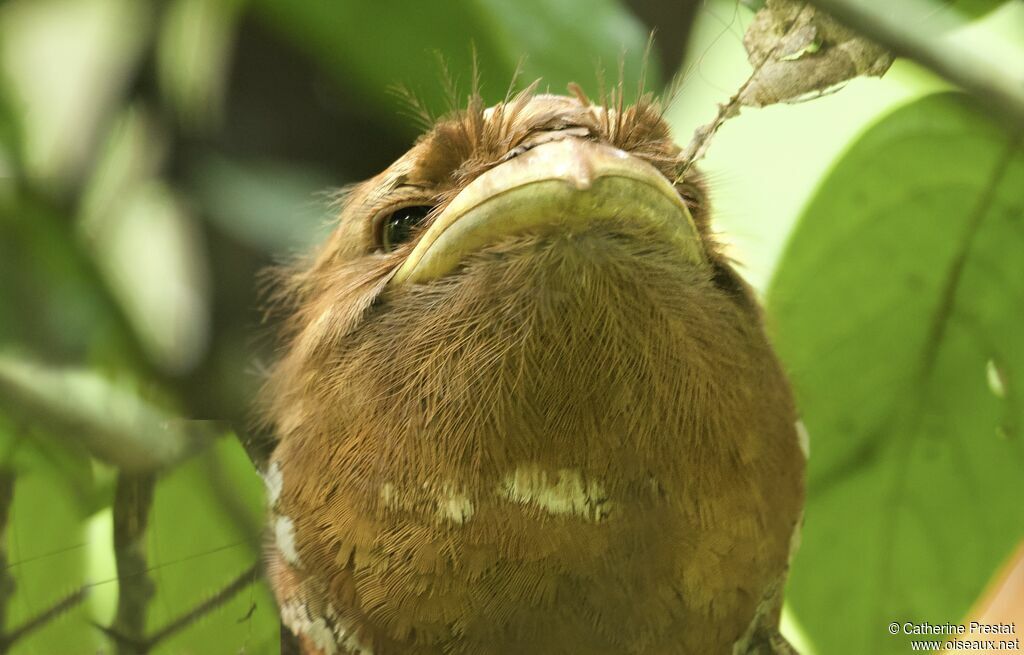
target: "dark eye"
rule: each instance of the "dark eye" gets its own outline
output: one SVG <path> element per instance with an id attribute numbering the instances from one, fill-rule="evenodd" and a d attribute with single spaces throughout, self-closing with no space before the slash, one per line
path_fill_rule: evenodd
<path id="1" fill-rule="evenodd" d="M 429 206 L 409 206 L 398 209 L 383 220 L 380 230 L 380 242 L 384 251 L 391 251 L 409 240 L 433 208 Z"/>

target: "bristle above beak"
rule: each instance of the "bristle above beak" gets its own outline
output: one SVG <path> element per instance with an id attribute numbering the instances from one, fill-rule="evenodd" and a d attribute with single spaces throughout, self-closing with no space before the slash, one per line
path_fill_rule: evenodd
<path id="1" fill-rule="evenodd" d="M 391 284 L 427 283 L 454 270 L 463 258 L 502 237 L 547 227 L 581 228 L 600 220 L 655 227 L 668 240 L 678 244 L 681 257 L 692 264 L 705 265 L 706 261 L 699 234 L 689 210 L 669 181 L 650 164 L 619 149 L 593 141 L 570 137 L 540 144 L 484 173 L 463 189 L 430 225 L 392 279 Z"/>

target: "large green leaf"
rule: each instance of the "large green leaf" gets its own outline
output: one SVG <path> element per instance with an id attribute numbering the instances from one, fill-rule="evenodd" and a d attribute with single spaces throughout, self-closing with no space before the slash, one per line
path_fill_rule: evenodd
<path id="1" fill-rule="evenodd" d="M 187 462 L 159 481 L 150 519 L 149 553 L 156 592 L 150 606 L 148 632 L 152 634 L 197 605 L 215 596 L 240 575 L 261 559 L 259 534 L 264 503 L 264 487 L 236 438 L 224 438 L 208 451 Z M 243 589 L 230 600 L 159 645 L 155 652 L 165 654 L 219 655 L 223 653 L 275 653 L 279 622 L 276 606 L 263 578 Z"/>
<path id="2" fill-rule="evenodd" d="M 426 105 L 436 111 L 448 109 L 436 54 L 444 58 L 463 91 L 468 91 L 475 49 L 484 86 L 483 95 L 489 101 L 501 100 L 520 59 L 525 82 L 543 76 L 545 87 L 561 94 L 569 81 L 577 81 L 596 96 L 599 64 L 605 68 L 614 82 L 618 58 L 623 57 L 628 90 L 635 88 L 647 33 L 637 20 L 616 0 L 566 0 L 556 3 L 503 0 L 457 0 L 443 3 L 412 0 L 386 0 L 377 3 L 313 0 L 297 3 L 284 0 L 258 0 L 254 4 L 274 28 L 281 30 L 343 83 L 347 103 L 372 103 L 364 109 L 368 114 L 383 106 L 393 118 L 400 118 L 400 103 L 386 91 L 402 85 L 422 97 Z"/>
<path id="3" fill-rule="evenodd" d="M 861 137 L 828 175 L 809 204 L 792 237 L 769 294 L 769 314 L 780 353 L 791 373 L 812 441 L 806 526 L 789 593 L 799 619 L 823 653 L 907 653 L 909 637 L 887 635 L 889 621 L 958 622 L 999 564 L 1024 534 L 1024 449 L 1021 438 L 1024 331 L 1020 326 L 1024 295 L 1024 154 L 957 94 L 929 96 L 894 112 Z"/>
<path id="4" fill-rule="evenodd" d="M 14 582 L 14 592 L 7 601 L 4 630 L 10 633 L 86 586 L 86 537 L 80 502 L 68 493 L 68 486 L 59 469 L 46 466 L 41 460 L 21 457 L 16 467 L 13 500 L 6 528 L 7 573 Z M 95 652 L 103 643 L 102 637 L 90 623 L 89 603 L 79 603 L 68 611 L 58 615 L 17 642 L 12 652 L 24 655 L 42 655 Z M 8 450 L 4 455 L 4 465 L 9 465 Z"/>

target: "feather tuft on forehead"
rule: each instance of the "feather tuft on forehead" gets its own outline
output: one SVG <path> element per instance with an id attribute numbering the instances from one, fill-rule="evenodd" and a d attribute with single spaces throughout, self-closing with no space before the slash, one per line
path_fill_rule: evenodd
<path id="1" fill-rule="evenodd" d="M 537 82 L 501 104 L 486 108 L 479 95 L 471 96 L 465 108 L 443 118 L 418 142 L 426 146 L 423 164 L 426 174 L 436 179 L 449 175 L 456 180 L 470 179 L 503 161 L 505 157 L 535 134 L 570 129 L 584 130 L 588 138 L 602 141 L 643 159 L 653 165 L 668 179 L 674 180 L 680 172 L 679 160 L 680 148 L 673 142 L 669 128 L 663 118 L 661 106 L 653 94 L 644 94 L 631 106 L 614 105 L 608 102 L 595 104 L 574 84 L 570 88 L 575 93 L 571 97 L 536 93 Z"/>

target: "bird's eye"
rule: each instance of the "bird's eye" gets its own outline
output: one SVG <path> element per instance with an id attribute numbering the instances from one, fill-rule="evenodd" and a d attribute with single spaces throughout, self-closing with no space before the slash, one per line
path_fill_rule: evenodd
<path id="1" fill-rule="evenodd" d="M 409 240 L 433 208 L 429 206 L 421 206 L 417 205 L 400 208 L 384 218 L 380 230 L 380 244 L 384 251 L 389 252 Z"/>

